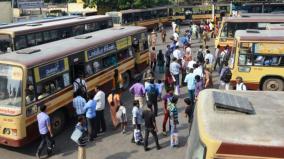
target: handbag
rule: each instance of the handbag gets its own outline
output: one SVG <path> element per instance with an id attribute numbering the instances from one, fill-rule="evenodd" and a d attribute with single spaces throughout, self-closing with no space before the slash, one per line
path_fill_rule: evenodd
<path id="1" fill-rule="evenodd" d="M 83 135 L 83 131 L 82 131 L 77 127 L 76 127 L 73 132 L 71 136 L 71 138 L 75 143 L 80 144 L 80 139 L 81 139 Z"/>

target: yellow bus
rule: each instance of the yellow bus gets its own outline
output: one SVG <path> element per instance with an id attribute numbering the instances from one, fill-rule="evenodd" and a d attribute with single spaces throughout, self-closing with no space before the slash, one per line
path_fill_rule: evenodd
<path id="1" fill-rule="evenodd" d="M 284 138 L 283 134 L 284 130 L 283 124 L 284 120 L 283 116 L 284 112 L 283 98 L 284 94 L 283 92 L 278 92 L 236 91 L 224 91 L 211 89 L 207 89 L 200 92 L 194 114 L 193 121 L 188 141 L 185 159 L 262 159 L 266 158 L 273 159 L 284 159 Z"/>
<path id="2" fill-rule="evenodd" d="M 215 46 L 216 48 L 219 44 L 221 47 L 225 47 L 227 45 L 231 46 L 232 48 L 234 41 L 234 37 L 235 33 L 237 30 L 254 29 L 262 29 L 264 30 L 268 24 L 272 24 L 279 23 L 283 24 L 284 20 L 283 16 L 277 16 L 267 15 L 268 14 L 261 16 L 254 15 L 252 16 L 248 15 L 244 15 L 239 17 L 224 17 L 222 21 L 220 28 L 219 26 L 219 31 L 218 35 L 215 39 Z"/>
<path id="3" fill-rule="evenodd" d="M 15 147 L 23 146 L 38 137 L 38 131 L 36 119 L 39 104 L 45 104 L 47 107 L 47 111 L 51 116 L 52 126 L 55 133 L 59 133 L 64 128 L 67 119 L 73 111 L 72 105 L 73 93 L 73 82 L 78 74 L 83 73 L 87 84 L 88 91 L 93 91 L 96 84 L 107 93 L 113 88 L 112 83 L 114 76 L 114 70 L 118 69 L 125 81 L 123 87 L 127 88 L 131 78 L 141 74 L 148 67 L 148 51 L 147 32 L 146 28 L 142 27 L 129 26 L 130 27 L 111 28 L 78 36 L 25 49 L 0 56 L 0 124 L 0 144 Z"/>
<path id="4" fill-rule="evenodd" d="M 4 53 L 16 50 L 18 50 L 38 45 L 58 40 L 83 34 L 95 31 L 113 27 L 113 25 L 111 17 L 103 15 L 98 16 L 80 17 L 74 18 L 41 23 L 40 22 L 30 23 L 26 25 L 1 29 L 0 30 L 0 53 Z"/>
<path id="5" fill-rule="evenodd" d="M 181 6 L 182 9 L 183 7 L 185 18 L 186 16 L 186 20 L 190 20 L 193 22 L 198 24 L 202 22 L 200 21 L 205 21 L 209 19 L 212 19 L 212 5 L 199 5 L 195 6 Z M 230 11 L 230 4 L 216 4 L 215 7 L 215 11 L 216 21 L 220 20 L 222 17 L 227 16 L 229 15 Z"/>
<path id="6" fill-rule="evenodd" d="M 232 79 L 231 83 L 235 86 L 235 78 L 240 75 L 249 89 L 255 90 L 259 89 L 259 90 L 282 91 L 284 90 L 284 30 L 240 30 L 236 32 L 235 39 L 235 43 L 232 55 L 233 55 L 231 64 L 232 74 Z"/>
<path id="7" fill-rule="evenodd" d="M 133 9 L 118 11 L 107 12 L 106 15 L 108 15 L 112 17 L 113 19 L 113 23 L 117 25 L 131 25 L 147 27 L 149 29 L 153 29 L 158 27 L 159 23 L 168 23 L 169 9 L 169 7 L 155 7 L 157 8 L 139 9 Z"/>

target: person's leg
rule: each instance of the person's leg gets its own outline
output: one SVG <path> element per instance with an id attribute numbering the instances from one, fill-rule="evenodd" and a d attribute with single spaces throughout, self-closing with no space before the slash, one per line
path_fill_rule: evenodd
<path id="1" fill-rule="evenodd" d="M 146 127 L 145 129 L 145 133 L 144 142 L 144 150 L 147 150 L 148 148 L 148 143 L 149 131 Z"/>
<path id="2" fill-rule="evenodd" d="M 230 84 L 229 83 L 225 83 L 225 90 L 229 90 L 230 88 Z"/>
<path id="3" fill-rule="evenodd" d="M 151 132 L 154 138 L 156 145 L 156 147 L 159 151 L 160 147 L 158 139 L 157 132 L 155 130 L 151 130 Z"/>
<path id="4" fill-rule="evenodd" d="M 154 61 L 153 71 L 155 72 L 156 66 L 156 61 Z"/>
<path id="5" fill-rule="evenodd" d="M 100 122 L 101 118 L 101 111 L 96 111 L 96 117 L 95 121 L 96 129 L 97 133 L 100 133 L 101 129 L 101 123 L 100 125 L 101 121 Z"/>
<path id="6" fill-rule="evenodd" d="M 46 142 L 45 135 L 41 135 L 41 141 L 39 147 L 38 145 L 36 156 L 39 158 L 41 155 L 43 149 L 46 144 Z"/>
<path id="7" fill-rule="evenodd" d="M 98 131 L 99 133 L 97 126 L 98 126 L 97 123 L 97 118 L 95 117 L 91 119 L 93 131 L 93 137 L 96 138 L 97 136 Z"/>
<path id="8" fill-rule="evenodd" d="M 158 114 L 158 104 L 156 100 L 154 103 L 153 101 L 154 113 L 157 118 Z"/>
<path id="9" fill-rule="evenodd" d="M 87 119 L 87 127 L 88 135 L 91 142 L 93 139 L 93 130 L 92 119 L 88 118 L 85 118 Z"/>
<path id="10" fill-rule="evenodd" d="M 104 114 L 104 110 L 101 110 L 101 116 L 100 123 L 102 130 L 102 132 L 105 132 L 106 130 L 106 124 Z"/>
<path id="11" fill-rule="evenodd" d="M 169 116 L 168 112 L 164 114 L 163 125 L 163 132 L 166 132 L 166 127 Z"/>

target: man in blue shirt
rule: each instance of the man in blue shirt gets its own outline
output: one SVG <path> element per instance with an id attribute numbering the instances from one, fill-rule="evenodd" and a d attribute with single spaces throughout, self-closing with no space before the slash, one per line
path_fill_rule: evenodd
<path id="1" fill-rule="evenodd" d="M 194 75 L 193 70 L 194 69 L 190 68 L 189 72 L 186 76 L 184 82 L 187 83 L 188 90 L 189 94 L 189 97 L 192 102 L 194 102 L 195 98 L 194 91 L 195 93 L 195 73 Z M 194 103 L 191 104 L 194 105 Z"/>
<path id="2" fill-rule="evenodd" d="M 98 125 L 95 124 L 96 120 L 96 102 L 94 99 L 93 101 L 94 93 L 90 93 L 89 96 L 90 97 L 88 101 L 85 105 L 83 109 L 86 114 L 87 126 L 89 138 L 90 141 L 93 141 L 97 136 L 97 130 L 96 126 Z"/>
<path id="3" fill-rule="evenodd" d="M 155 84 L 154 85 L 154 80 L 152 80 L 154 79 L 150 80 L 150 84 L 145 88 L 147 101 L 147 104 L 152 106 L 152 111 L 154 106 L 154 111 L 153 111 L 155 116 L 159 115 L 158 114 L 158 99 L 159 91 Z"/>
<path id="4" fill-rule="evenodd" d="M 36 158 L 40 158 L 41 153 L 45 145 L 46 147 L 47 145 L 47 153 L 49 156 L 52 152 L 52 144 L 51 137 L 53 137 L 53 135 L 50 122 L 50 117 L 46 114 L 45 109 L 46 111 L 46 107 L 45 105 L 41 105 L 40 108 L 40 112 L 37 116 L 38 125 L 39 131 L 41 138 L 42 139 L 40 144 L 37 150 L 36 156 L 38 157 Z"/>

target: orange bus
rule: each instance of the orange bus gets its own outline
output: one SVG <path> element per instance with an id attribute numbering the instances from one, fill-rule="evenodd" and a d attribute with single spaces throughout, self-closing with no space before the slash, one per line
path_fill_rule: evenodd
<path id="1" fill-rule="evenodd" d="M 232 80 L 231 82 L 234 86 L 236 82 L 235 80 L 237 76 L 241 76 L 248 89 L 254 90 L 277 91 L 284 91 L 284 30 L 238 30 L 235 35 L 235 44 L 233 48 L 231 65 L 232 73 Z"/>
<path id="2" fill-rule="evenodd" d="M 83 34 L 95 31 L 113 27 L 112 21 L 111 17 L 103 15 L 99 15 L 101 16 L 80 17 L 63 20 L 41 23 L 29 23 L 26 25 L 15 27 L 0 29 L 0 53 L 4 53 L 22 49 L 38 45 L 54 41 Z"/>
<path id="3" fill-rule="evenodd" d="M 217 37 L 215 39 L 215 46 L 216 48 L 219 44 L 222 47 L 226 47 L 224 46 L 228 45 L 232 48 L 234 41 L 234 37 L 235 33 L 237 30 L 254 29 L 261 29 L 265 30 L 267 25 L 270 24 L 280 23 L 284 24 L 284 20 L 283 16 L 278 16 L 266 15 L 268 14 L 261 16 L 254 16 L 246 15 L 238 17 L 227 17 L 223 18 L 221 25 L 219 29 L 219 33 Z"/>
<path id="4" fill-rule="evenodd" d="M 72 116 L 73 110 L 72 106 L 73 92 L 73 82 L 79 73 L 84 73 L 85 80 L 87 84 L 88 91 L 93 91 L 96 85 L 106 92 L 110 92 L 112 88 L 112 81 L 114 77 L 114 70 L 118 69 L 124 79 L 123 87 L 127 88 L 130 83 L 131 77 L 136 77 L 142 74 L 148 65 L 148 52 L 147 29 L 143 27 L 130 26 L 126 27 L 111 28 L 78 36 L 33 47 L 6 54 L 0 55 L 0 124 L 0 144 L 15 147 L 21 147 L 37 138 L 38 131 L 36 117 L 38 110 L 38 104 L 45 104 L 47 107 L 47 111 L 51 118 L 52 127 L 55 134 L 60 132 L 66 125 L 67 118 Z"/>

